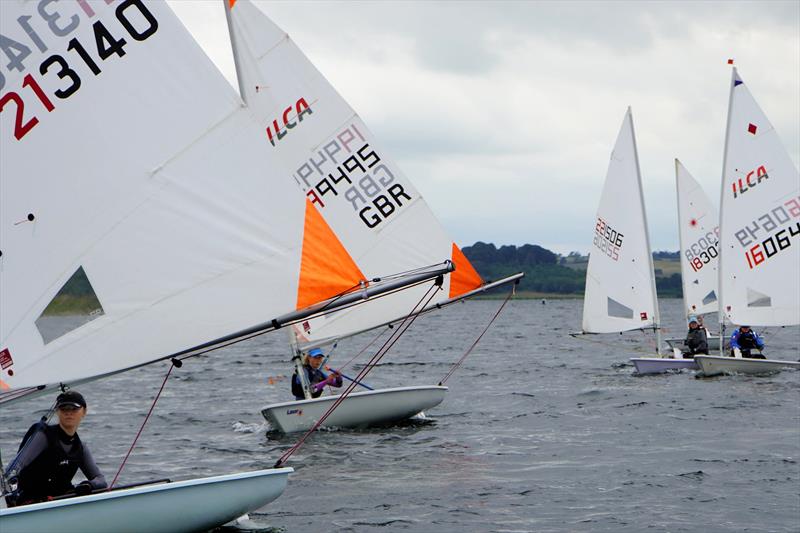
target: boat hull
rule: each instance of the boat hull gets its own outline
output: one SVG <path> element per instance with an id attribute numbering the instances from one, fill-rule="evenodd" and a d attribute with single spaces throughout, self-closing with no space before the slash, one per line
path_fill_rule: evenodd
<path id="1" fill-rule="evenodd" d="M 704 376 L 713 376 L 723 374 L 737 373 L 746 374 L 762 374 L 779 371 L 785 368 L 791 368 L 800 369 L 800 362 L 796 361 L 790 361 L 763 359 L 757 359 L 726 357 L 704 355 L 695 357 L 695 358 Z"/>
<path id="2" fill-rule="evenodd" d="M 386 424 L 410 418 L 424 410 L 429 409 L 441 403 L 448 388 L 443 386 L 419 386 L 375 390 L 348 394 L 346 398 L 326 420 L 322 427 L 338 427 L 355 428 Z M 268 405 L 260 410 L 273 429 L 286 433 L 305 431 L 311 428 L 341 395 L 334 395 L 307 400 L 301 400 Z"/>
<path id="3" fill-rule="evenodd" d="M 29 533 L 58 531 L 62 533 L 153 532 L 178 532 L 205 531 L 222 525 L 244 514 L 262 507 L 279 497 L 286 487 L 288 475 L 293 468 L 280 468 L 138 487 L 5 509 L 0 509 L 0 529 L 4 533 Z"/>
<path id="4" fill-rule="evenodd" d="M 699 368 L 696 362 L 692 359 L 678 359 L 654 357 L 652 358 L 633 358 L 629 359 L 634 363 L 637 374 L 655 374 L 662 373 L 673 370 L 696 370 Z"/>

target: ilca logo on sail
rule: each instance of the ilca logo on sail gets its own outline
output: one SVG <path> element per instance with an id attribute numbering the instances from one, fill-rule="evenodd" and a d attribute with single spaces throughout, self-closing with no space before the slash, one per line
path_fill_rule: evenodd
<path id="1" fill-rule="evenodd" d="M 293 106 L 288 106 L 283 112 L 281 117 L 283 125 L 279 127 L 278 119 L 274 119 L 271 125 L 267 125 L 266 132 L 269 141 L 274 148 L 276 145 L 276 141 L 282 140 L 289 132 L 288 130 L 292 129 L 302 122 L 305 115 L 309 115 L 313 113 L 305 99 L 301 96 Z M 289 118 L 294 111 L 294 119 Z"/>

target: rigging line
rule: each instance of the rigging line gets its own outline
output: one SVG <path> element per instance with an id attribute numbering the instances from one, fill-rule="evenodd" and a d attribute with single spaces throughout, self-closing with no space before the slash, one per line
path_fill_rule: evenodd
<path id="1" fill-rule="evenodd" d="M 496 319 L 497 319 L 505 306 L 514 294 L 514 285 L 497 311 L 477 338 L 456 363 L 451 368 L 449 371 L 439 383 L 441 387 L 446 381 L 464 361 L 477 345 Z"/>
<path id="2" fill-rule="evenodd" d="M 390 326 L 383 329 L 367 344 L 354 356 L 348 360 L 345 364 L 340 366 L 337 370 L 342 370 L 348 366 L 356 359 L 361 355 L 381 337 L 387 331 L 391 330 L 394 326 Z"/>
<path id="3" fill-rule="evenodd" d="M 33 440 L 32 435 L 21 447 L 10 463 L 7 471 L 2 469 L 2 461 L 0 461 L 0 476 L 2 479 L 2 486 L 3 494 L 8 494 L 7 479 L 11 479 L 17 475 L 15 471 L 20 457 L 28 446 Z M 39 421 L 40 424 L 45 424 L 50 421 L 56 409 L 56 400 L 53 403 L 46 413 L 47 414 L 42 415 Z"/>
<path id="4" fill-rule="evenodd" d="M 172 371 L 176 367 L 182 366 L 182 361 L 172 358 L 170 366 L 146 416 L 120 466 L 108 488 L 109 491 L 112 490 L 118 479 L 144 428 L 149 419 Z"/>
<path id="5" fill-rule="evenodd" d="M 420 314 L 415 312 L 417 308 L 424 301 L 423 308 L 431 301 L 436 294 L 437 290 L 441 290 L 441 280 L 438 278 L 412 309 L 411 313 L 405 318 L 398 329 L 381 347 L 367 364 L 359 373 L 332 405 L 308 431 L 292 446 L 279 458 L 273 467 L 277 468 L 284 464 L 288 458 L 296 452 L 310 435 L 320 427 L 328 417 L 347 397 L 357 386 L 357 381 L 361 381 L 399 338 L 408 328 Z M 396 337 L 393 342 L 392 337 Z"/>

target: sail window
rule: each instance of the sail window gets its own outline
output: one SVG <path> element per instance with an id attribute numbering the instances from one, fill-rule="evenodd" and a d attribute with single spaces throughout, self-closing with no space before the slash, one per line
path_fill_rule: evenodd
<path id="1" fill-rule="evenodd" d="M 37 319 L 35 323 L 43 339 L 46 344 L 80 327 L 104 314 L 102 306 L 83 268 L 79 267 L 76 271 L 62 287 Z"/>
<path id="2" fill-rule="evenodd" d="M 633 319 L 633 311 L 632 309 L 609 297 L 607 298 L 608 316 L 613 317 L 627 319 Z"/>
<path id="3" fill-rule="evenodd" d="M 747 307 L 751 308 L 766 307 L 771 307 L 771 297 L 765 294 L 759 292 L 749 288 L 747 290 Z"/>
<path id="4" fill-rule="evenodd" d="M 703 305 L 707 305 L 717 301 L 717 297 L 716 296 L 715 291 L 712 291 L 706 295 L 702 300 Z"/>

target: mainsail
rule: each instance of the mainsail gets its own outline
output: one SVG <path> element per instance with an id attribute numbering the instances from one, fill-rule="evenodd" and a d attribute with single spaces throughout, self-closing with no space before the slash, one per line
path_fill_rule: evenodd
<path id="1" fill-rule="evenodd" d="M 0 389 L 5 391 L 81 380 L 138 366 L 255 326 L 296 307 L 304 228 L 304 199 L 289 180 L 281 179 L 288 167 L 263 140 L 264 128 L 164 3 L 133 0 L 112 3 L 60 2 L 45 8 L 35 3 L 16 0 L 0 2 L 0 31 L 9 66 L 0 72 L 0 298 Z M 85 305 L 73 325 L 54 332 L 47 329 L 48 315 L 73 297 L 76 284 Z"/>
<path id="2" fill-rule="evenodd" d="M 719 281 L 720 305 L 725 317 L 734 324 L 761 325 L 800 325 L 800 196 L 800 176 L 773 127 L 733 67 L 731 84 L 720 203 L 720 240 L 721 244 Z"/>
<path id="3" fill-rule="evenodd" d="M 686 314 L 704 314 L 718 311 L 717 287 L 718 279 L 719 234 L 718 215 L 702 188 L 681 163 L 676 158 L 675 162 L 680 248 L 680 256 L 683 292 L 684 310 Z"/>
<path id="4" fill-rule="evenodd" d="M 613 150 L 595 222 L 593 244 L 587 271 L 583 318 L 583 331 L 589 333 L 609 333 L 658 326 L 659 321 L 652 256 L 649 241 L 639 165 L 631 112 L 628 108 Z"/>
<path id="5" fill-rule="evenodd" d="M 272 157 L 280 161 L 280 170 L 269 177 L 271 183 L 294 186 L 296 196 L 305 202 L 304 239 L 296 306 L 303 307 L 308 300 L 327 298 L 371 280 L 409 272 L 450 259 L 457 269 L 446 280 L 434 304 L 465 294 L 482 286 L 482 280 L 444 230 L 416 188 L 389 157 L 386 150 L 360 118 L 288 36 L 248 0 L 228 0 L 226 6 L 241 96 L 261 127 L 261 142 Z M 420 285 L 352 308 L 310 320 L 295 327 L 300 346 L 317 345 L 394 321 L 408 313 L 427 289 Z"/>

